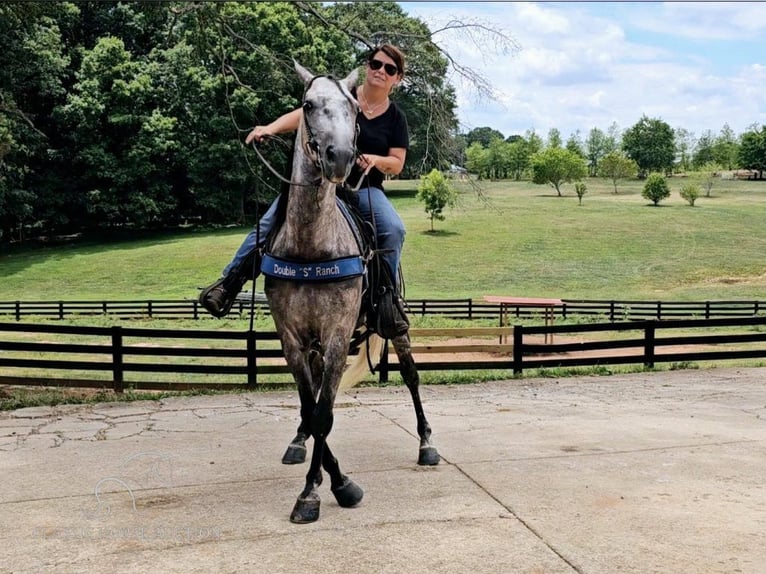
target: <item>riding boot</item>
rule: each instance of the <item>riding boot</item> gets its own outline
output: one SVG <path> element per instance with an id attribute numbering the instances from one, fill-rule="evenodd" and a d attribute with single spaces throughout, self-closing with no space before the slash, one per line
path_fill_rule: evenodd
<path id="1" fill-rule="evenodd" d="M 227 315 L 235 302 L 237 296 L 248 279 L 255 280 L 260 273 L 260 267 L 261 259 L 260 250 L 257 249 L 237 267 L 231 270 L 224 276 L 202 290 L 199 297 L 199 303 L 213 316 L 219 318 Z"/>
<path id="2" fill-rule="evenodd" d="M 409 321 L 405 309 L 404 303 L 387 269 L 384 264 L 378 279 L 379 283 L 375 288 L 375 300 L 374 305 L 375 315 L 374 330 L 382 337 L 389 339 L 405 334 L 409 328 Z"/>

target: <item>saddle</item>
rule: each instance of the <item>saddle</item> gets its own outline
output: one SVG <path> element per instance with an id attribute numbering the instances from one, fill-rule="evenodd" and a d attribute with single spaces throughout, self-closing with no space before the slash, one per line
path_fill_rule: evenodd
<path id="1" fill-rule="evenodd" d="M 336 186 L 336 195 L 339 208 L 343 214 L 358 244 L 362 261 L 367 263 L 361 274 L 364 278 L 362 300 L 357 326 L 365 326 L 368 332 L 373 332 L 386 339 L 391 339 L 407 332 L 409 324 L 403 302 L 395 286 L 396 284 L 381 256 L 382 252 L 376 249 L 376 234 L 372 224 L 364 219 L 358 208 L 358 197 L 352 190 L 344 186 Z M 265 257 L 269 257 L 271 243 L 284 222 L 286 216 L 287 192 L 280 195 L 274 228 L 267 238 L 263 250 Z M 337 278 L 342 279 L 355 275 L 346 275 Z M 300 274 L 295 279 L 300 280 Z"/>

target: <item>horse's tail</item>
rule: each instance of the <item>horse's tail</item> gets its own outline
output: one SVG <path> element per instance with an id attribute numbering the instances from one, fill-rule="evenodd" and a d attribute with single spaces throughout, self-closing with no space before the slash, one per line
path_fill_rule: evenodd
<path id="1" fill-rule="evenodd" d="M 340 392 L 347 390 L 357 385 L 369 371 L 368 356 L 373 360 L 380 356 L 383 348 L 384 339 L 373 333 L 367 340 L 366 344 L 362 344 L 357 355 L 345 370 L 340 382 L 339 387 Z"/>

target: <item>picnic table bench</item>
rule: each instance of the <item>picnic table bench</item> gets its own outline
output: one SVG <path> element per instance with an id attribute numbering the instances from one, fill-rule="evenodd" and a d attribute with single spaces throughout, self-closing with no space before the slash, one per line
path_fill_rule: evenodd
<path id="1" fill-rule="evenodd" d="M 508 323 L 508 317 L 512 308 L 527 307 L 541 308 L 543 311 L 545 326 L 553 325 L 555 317 L 555 308 L 562 305 L 562 299 L 542 298 L 532 298 L 489 295 L 484 295 L 485 302 L 500 304 L 500 327 L 505 327 Z M 544 337 L 544 344 L 553 343 L 553 334 L 546 333 Z M 503 336 L 501 336 L 501 344 L 503 341 Z"/>

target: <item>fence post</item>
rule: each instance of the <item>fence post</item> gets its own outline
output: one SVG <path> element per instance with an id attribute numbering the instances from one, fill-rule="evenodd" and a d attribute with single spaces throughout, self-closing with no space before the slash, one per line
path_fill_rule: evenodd
<path id="1" fill-rule="evenodd" d="M 644 360 L 645 367 L 650 368 L 654 368 L 655 344 L 655 322 L 648 322 L 645 328 Z"/>
<path id="2" fill-rule="evenodd" d="M 64 303 L 63 301 L 59 301 L 58 303 L 59 311 L 59 319 L 62 320 L 64 319 Z"/>
<path id="3" fill-rule="evenodd" d="M 389 346 L 389 340 L 385 338 L 379 365 L 378 364 L 379 379 L 379 383 L 388 383 L 389 379 L 389 363 L 388 358 Z M 359 353 L 364 352 L 364 350 L 360 348 Z"/>
<path id="4" fill-rule="evenodd" d="M 710 317 L 710 301 L 706 301 L 705 304 L 705 319 L 709 319 Z"/>
<path id="5" fill-rule="evenodd" d="M 199 319 L 198 310 L 198 301 L 196 300 L 194 300 L 193 305 L 193 318 L 194 320 L 198 320 Z"/>
<path id="6" fill-rule="evenodd" d="M 122 393 L 124 388 L 123 348 L 123 344 L 122 327 L 118 326 L 114 326 L 111 328 L 112 336 L 112 350 L 113 384 L 113 390 L 117 393 Z"/>
<path id="7" fill-rule="evenodd" d="M 147 307 L 148 317 L 152 319 L 153 309 L 152 301 L 148 299 L 147 303 Z"/>
<path id="8" fill-rule="evenodd" d="M 615 301 L 611 300 L 613 301 L 610 301 L 610 322 L 614 322 L 615 320 Z"/>
<path id="9" fill-rule="evenodd" d="M 521 375 L 523 371 L 523 351 L 522 347 L 523 335 L 523 329 L 522 325 L 514 325 L 513 334 L 513 372 L 517 375 Z"/>
<path id="10" fill-rule="evenodd" d="M 657 301 L 657 320 L 661 320 L 662 318 L 662 303 L 661 301 Z"/>
<path id="11" fill-rule="evenodd" d="M 473 316 L 472 301 L 472 299 L 468 299 L 468 319 L 471 320 L 472 320 Z"/>
<path id="12" fill-rule="evenodd" d="M 247 384 L 248 388 L 254 388 L 257 384 L 257 371 L 256 348 L 256 337 L 254 331 L 250 330 L 247 334 Z"/>
<path id="13" fill-rule="evenodd" d="M 21 305 L 20 301 L 17 300 L 15 303 L 15 312 L 16 322 L 20 321 L 21 317 Z"/>

